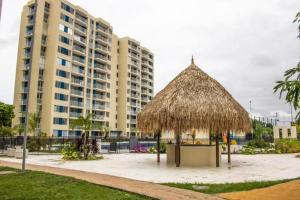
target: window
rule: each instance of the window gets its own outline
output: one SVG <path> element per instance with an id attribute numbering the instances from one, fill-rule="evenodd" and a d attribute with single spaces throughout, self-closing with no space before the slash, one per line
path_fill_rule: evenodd
<path id="1" fill-rule="evenodd" d="M 64 59 L 60 58 L 58 58 L 58 64 L 63 66 L 70 67 L 71 65 L 72 64 L 68 61 Z"/>
<path id="2" fill-rule="evenodd" d="M 291 129 L 287 129 L 288 135 L 288 137 L 291 137 Z"/>
<path id="3" fill-rule="evenodd" d="M 55 104 L 54 109 L 55 112 L 66 113 L 68 112 L 68 107 L 64 106 L 60 106 L 56 105 Z"/>
<path id="4" fill-rule="evenodd" d="M 70 28 L 61 24 L 59 24 L 59 28 L 61 32 L 62 31 L 71 35 L 73 35 L 73 30 Z"/>
<path id="5" fill-rule="evenodd" d="M 64 21 L 69 23 L 72 24 L 73 24 L 73 19 L 70 17 L 64 14 L 61 14 L 60 18 Z"/>
<path id="6" fill-rule="evenodd" d="M 67 136 L 67 131 L 65 130 L 53 130 L 53 136 L 56 137 L 62 137 Z"/>
<path id="7" fill-rule="evenodd" d="M 64 3 L 61 3 L 61 8 L 68 12 L 72 14 L 74 14 L 74 9 L 70 6 Z"/>
<path id="8" fill-rule="evenodd" d="M 68 38 L 60 35 L 59 38 L 60 42 L 64 43 L 69 45 L 71 42 L 72 41 Z"/>
<path id="9" fill-rule="evenodd" d="M 63 94 L 59 93 L 55 93 L 55 99 L 58 100 L 67 101 L 68 99 L 68 95 Z"/>
<path id="10" fill-rule="evenodd" d="M 67 89 L 69 89 L 69 84 L 64 82 L 56 81 L 55 84 L 56 88 Z"/>
<path id="11" fill-rule="evenodd" d="M 56 75 L 61 77 L 68 78 L 69 78 L 69 72 L 68 72 L 61 70 L 56 70 Z"/>
<path id="12" fill-rule="evenodd" d="M 67 119 L 63 118 L 58 118 L 54 117 L 53 120 L 53 124 L 62 125 L 66 125 L 67 123 Z"/>
<path id="13" fill-rule="evenodd" d="M 58 52 L 59 52 L 65 55 L 69 56 L 71 53 L 71 51 L 66 48 L 62 47 L 59 46 L 58 48 Z"/>

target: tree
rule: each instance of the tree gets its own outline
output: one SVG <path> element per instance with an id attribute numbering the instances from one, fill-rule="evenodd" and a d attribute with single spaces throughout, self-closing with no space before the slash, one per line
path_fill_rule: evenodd
<path id="1" fill-rule="evenodd" d="M 95 124 L 93 124 L 92 120 L 93 114 L 89 113 L 86 117 L 81 116 L 74 120 L 70 121 L 70 125 L 71 129 L 80 129 L 82 130 L 81 137 L 83 141 L 83 148 L 82 148 L 84 156 L 84 159 L 87 160 L 90 152 L 90 147 L 88 143 L 89 133 L 92 130 L 97 127 L 99 126 Z"/>
<path id="2" fill-rule="evenodd" d="M 6 126 L 10 127 L 11 125 L 12 118 L 14 118 L 15 117 L 14 112 L 14 106 L 12 105 L 6 104 L 2 102 L 0 102 L 0 127 Z"/>
<path id="3" fill-rule="evenodd" d="M 28 125 L 28 130 L 29 132 L 34 134 L 34 136 L 38 136 L 41 134 L 37 133 L 38 123 L 39 125 L 40 114 L 38 113 L 31 113 L 29 114 Z"/>
<path id="4" fill-rule="evenodd" d="M 25 125 L 23 124 L 18 124 L 13 127 L 13 128 L 16 133 L 20 136 L 22 135 L 22 134 L 25 130 Z"/>
<path id="5" fill-rule="evenodd" d="M 285 79 L 281 81 L 277 81 L 275 87 L 273 88 L 274 92 L 274 93 L 279 92 L 279 97 L 281 98 L 283 93 L 287 94 L 286 95 L 285 98 L 286 102 L 291 104 L 295 110 L 298 110 L 300 107 L 300 61 L 297 66 L 291 69 L 285 71 L 284 78 Z M 298 27 L 299 31 L 298 38 L 300 38 L 300 12 L 298 12 L 295 18 L 294 23 L 299 23 Z M 299 111 L 296 116 L 296 119 L 299 119 L 300 115 Z"/>

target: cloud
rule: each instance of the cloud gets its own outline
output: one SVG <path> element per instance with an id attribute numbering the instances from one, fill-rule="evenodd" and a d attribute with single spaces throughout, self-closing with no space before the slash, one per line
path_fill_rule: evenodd
<path id="1" fill-rule="evenodd" d="M 111 23 L 114 28 L 114 32 L 121 36 L 128 35 L 138 40 L 154 52 L 155 56 L 155 81 L 154 85 L 156 94 L 160 90 L 190 63 L 191 55 L 194 55 L 196 64 L 211 76 L 220 82 L 245 108 L 249 109 L 249 99 L 253 104 L 253 112 L 269 117 L 275 111 L 281 111 L 289 114 L 289 106 L 279 99 L 277 94 L 273 94 L 273 88 L 276 80 L 281 79 L 285 70 L 294 66 L 299 62 L 300 49 L 299 40 L 297 40 L 297 26 L 292 21 L 300 6 L 300 0 L 280 1 L 282 0 L 270 0 L 230 0 L 226 1 L 210 0 L 189 0 L 185 1 L 179 0 L 133 0 L 129 1 L 117 0 L 104 1 L 90 0 L 71 0 L 71 2 L 81 6 L 92 14 L 103 18 Z M 1 86 L 0 91 L 0 100 L 11 103 L 13 91 L 16 56 L 16 50 L 6 51 L 5 45 L 11 44 L 9 48 L 16 48 L 17 38 L 12 38 L 11 33 L 18 34 L 19 26 L 15 20 L 20 20 L 20 14 L 16 18 L 15 13 L 20 13 L 22 6 L 27 0 L 11 0 L 4 5 L 0 31 L 0 82 Z"/>

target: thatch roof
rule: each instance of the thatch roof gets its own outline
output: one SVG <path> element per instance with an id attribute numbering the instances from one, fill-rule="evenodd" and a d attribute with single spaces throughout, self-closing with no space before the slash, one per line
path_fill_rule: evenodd
<path id="1" fill-rule="evenodd" d="M 214 132 L 233 131 L 248 131 L 250 128 L 250 120 L 247 111 L 227 92 L 223 86 L 196 66 L 192 59 L 192 64 L 183 71 L 176 77 L 147 104 L 138 115 L 137 121 L 138 129 L 142 132 L 153 132 L 163 130 L 173 130 L 177 132 L 185 131 L 189 131 L 192 129 L 199 129 L 210 130 Z"/>

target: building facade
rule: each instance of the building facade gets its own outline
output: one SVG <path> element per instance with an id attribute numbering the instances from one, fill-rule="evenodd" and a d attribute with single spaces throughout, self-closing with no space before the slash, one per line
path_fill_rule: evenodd
<path id="1" fill-rule="evenodd" d="M 296 126 L 286 125 L 277 125 L 273 127 L 273 134 L 274 140 L 283 139 L 297 139 L 297 131 Z"/>
<path id="2" fill-rule="evenodd" d="M 153 53 L 146 48 L 141 46 L 139 42 L 129 37 L 121 38 L 114 34 L 112 26 L 104 20 L 93 16 L 83 9 L 70 3 L 66 0 L 37 0 L 28 2 L 23 8 L 20 31 L 14 97 L 15 112 L 16 116 L 13 121 L 13 125 L 24 124 L 32 113 L 37 113 L 39 117 L 38 122 L 38 130 L 54 136 L 79 136 L 82 130 L 70 129 L 70 121 L 81 116 L 85 116 L 89 113 L 93 113 L 93 123 L 106 127 L 112 132 L 122 132 L 123 136 L 140 136 L 136 127 L 136 114 L 153 96 Z M 92 135 L 100 135 L 104 132 L 98 128 L 92 131 Z"/>

